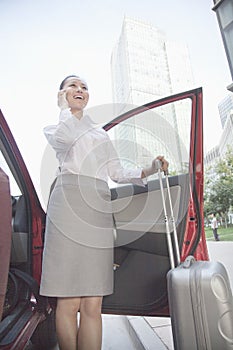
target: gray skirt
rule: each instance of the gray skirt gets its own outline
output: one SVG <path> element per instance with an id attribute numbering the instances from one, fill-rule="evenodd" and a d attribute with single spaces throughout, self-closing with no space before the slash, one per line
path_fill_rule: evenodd
<path id="1" fill-rule="evenodd" d="M 40 289 L 40 294 L 45 296 L 60 297 L 103 296 L 113 293 L 113 247 L 114 243 L 112 211 L 110 191 L 107 182 L 94 178 L 72 174 L 66 174 L 58 176 L 50 197 L 47 211 L 45 240 L 42 265 L 42 273 Z"/>

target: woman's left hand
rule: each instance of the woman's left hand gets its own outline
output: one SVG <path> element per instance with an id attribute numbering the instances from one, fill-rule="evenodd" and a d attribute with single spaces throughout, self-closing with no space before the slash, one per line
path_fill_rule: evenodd
<path id="1" fill-rule="evenodd" d="M 159 160 L 161 163 L 161 170 L 165 172 L 163 173 L 168 173 L 169 162 L 163 157 L 165 156 L 157 156 L 155 160 L 153 161 Z"/>
<path id="2" fill-rule="evenodd" d="M 164 173 L 168 173 L 168 169 L 169 163 L 164 157 L 165 156 L 157 156 L 152 162 L 151 166 L 146 168 L 143 168 L 142 171 L 142 177 L 147 177 L 154 174 L 158 171 L 158 170 L 160 166 L 161 171 L 164 171 Z"/>

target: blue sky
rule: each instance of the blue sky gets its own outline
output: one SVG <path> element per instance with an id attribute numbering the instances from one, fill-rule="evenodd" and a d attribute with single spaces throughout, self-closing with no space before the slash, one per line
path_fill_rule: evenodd
<path id="1" fill-rule="evenodd" d="M 147 21 L 165 32 L 168 38 L 182 41 L 188 44 L 195 81 L 195 87 L 202 86 L 204 95 L 204 125 L 205 129 L 204 138 L 206 150 L 210 148 L 216 144 L 221 133 L 217 105 L 228 93 L 226 86 L 232 82 L 217 22 L 216 15 L 212 10 L 213 0 L 146 0 L 138 2 L 130 0 L 122 0 L 114 1 L 100 0 L 96 2 L 89 0 L 82 1 L 78 0 L 42 0 L 38 1 L 24 0 L 0 0 L 0 28 L 1 46 L 0 69 L 1 74 L 0 85 L 0 106 L 11 128 L 35 182 L 39 183 L 39 168 L 41 159 L 46 143 L 42 130 L 44 126 L 55 122 L 59 111 L 56 103 L 56 95 L 59 83 L 67 74 L 78 73 L 87 79 L 91 96 L 90 101 L 90 106 L 99 105 L 112 102 L 110 66 L 111 52 L 119 37 L 124 15 Z"/>

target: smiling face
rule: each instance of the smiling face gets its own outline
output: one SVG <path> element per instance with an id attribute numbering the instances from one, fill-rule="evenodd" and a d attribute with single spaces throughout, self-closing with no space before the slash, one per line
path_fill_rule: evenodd
<path id="1" fill-rule="evenodd" d="M 86 106 L 88 102 L 89 98 L 89 94 L 87 86 L 83 81 L 75 77 L 69 77 L 65 82 L 62 89 L 66 90 L 66 98 L 68 102 L 70 109 L 73 114 L 81 112 Z"/>

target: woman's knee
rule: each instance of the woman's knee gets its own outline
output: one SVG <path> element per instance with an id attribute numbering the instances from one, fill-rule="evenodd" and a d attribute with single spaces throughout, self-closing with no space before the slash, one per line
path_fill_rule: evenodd
<path id="1" fill-rule="evenodd" d="M 79 297 L 75 297 L 73 298 L 58 298 L 57 302 L 57 306 L 56 311 L 65 314 L 75 314 L 80 310 L 80 306 L 81 300 Z"/>
<path id="2" fill-rule="evenodd" d="M 81 315 L 83 315 L 94 318 L 97 317 L 99 317 L 101 315 L 102 305 L 102 297 L 85 297 L 81 299 L 80 311 Z"/>

